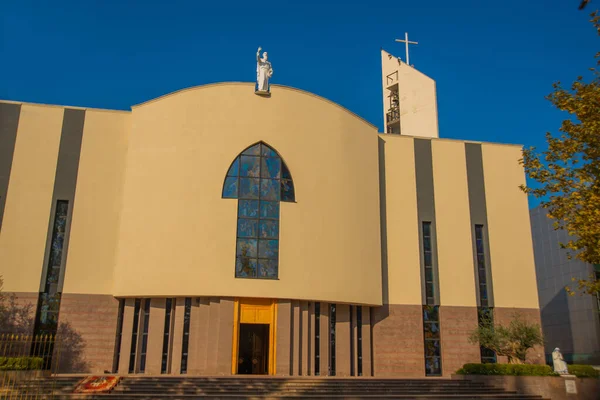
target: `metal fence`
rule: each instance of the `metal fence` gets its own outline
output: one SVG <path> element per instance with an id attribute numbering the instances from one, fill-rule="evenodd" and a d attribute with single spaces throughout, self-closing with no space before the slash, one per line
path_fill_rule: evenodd
<path id="1" fill-rule="evenodd" d="M 0 399 L 50 399 L 54 397 L 55 385 L 55 380 L 47 378 L 58 371 L 61 347 L 60 342 L 55 335 L 0 334 Z"/>

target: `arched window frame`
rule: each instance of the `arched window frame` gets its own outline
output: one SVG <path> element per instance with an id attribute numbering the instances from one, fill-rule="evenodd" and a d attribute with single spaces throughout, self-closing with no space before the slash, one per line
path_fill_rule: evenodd
<path id="1" fill-rule="evenodd" d="M 279 265 L 279 205 L 281 201 L 290 202 L 295 202 L 295 196 L 293 180 L 288 168 L 283 159 L 275 149 L 261 141 L 249 146 L 240 153 L 230 165 L 223 183 L 222 197 L 228 199 L 238 199 L 238 212 L 236 238 L 236 253 L 235 278 L 278 279 Z"/>

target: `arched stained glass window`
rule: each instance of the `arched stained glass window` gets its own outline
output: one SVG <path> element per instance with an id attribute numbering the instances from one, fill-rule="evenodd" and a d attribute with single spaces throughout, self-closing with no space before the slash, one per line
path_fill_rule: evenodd
<path id="1" fill-rule="evenodd" d="M 279 201 L 294 202 L 295 198 L 293 182 L 289 170 L 277 152 L 264 143 L 260 142 L 243 151 L 233 162 L 227 173 L 223 189 L 222 198 L 238 198 L 238 211 L 235 274 L 235 278 L 249 278 L 278 279 L 279 243 Z"/>

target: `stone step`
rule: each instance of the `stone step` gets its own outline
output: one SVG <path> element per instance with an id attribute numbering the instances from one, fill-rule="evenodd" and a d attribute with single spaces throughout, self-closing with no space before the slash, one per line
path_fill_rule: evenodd
<path id="1" fill-rule="evenodd" d="M 541 396 L 519 394 L 490 386 L 483 383 L 466 380 L 452 380 L 440 378 L 411 379 L 343 378 L 252 377 L 148 376 L 125 376 L 110 394 L 73 394 L 72 391 L 85 376 L 55 376 L 47 379 L 40 379 L 23 382 L 18 388 L 22 394 L 32 393 L 50 395 L 54 394 L 54 398 L 69 400 L 84 399 L 88 400 L 155 399 L 272 399 L 277 398 L 296 399 L 301 398 L 312 399 L 382 399 L 451 400 L 455 399 L 506 400 L 542 400 Z"/>
<path id="2" fill-rule="evenodd" d="M 399 383 L 395 382 L 385 383 L 375 383 L 365 382 L 361 384 L 350 384 L 323 382 L 312 384 L 280 382 L 282 383 L 266 382 L 252 382 L 236 383 L 230 382 L 226 383 L 214 382 L 174 382 L 152 381 L 132 381 L 128 379 L 123 379 L 120 384 L 124 386 L 151 386 L 172 387 L 257 387 L 285 387 L 290 388 L 322 386 L 336 388 L 352 388 L 367 387 L 371 388 L 392 387 L 452 387 L 456 388 L 467 387 L 485 387 L 484 383 L 474 382 L 470 382 L 458 384 L 454 381 L 442 384 L 412 383 Z M 20 384 L 22 386 L 46 386 L 63 387 L 77 384 L 79 380 L 71 382 L 53 382 L 51 379 L 46 381 L 27 381 Z"/>
<path id="3" fill-rule="evenodd" d="M 433 387 L 431 388 L 444 387 L 460 388 L 467 387 L 485 387 L 485 384 L 464 384 L 460 385 L 450 384 L 446 385 L 410 384 L 400 384 L 394 383 L 376 384 L 350 385 L 322 383 L 316 384 L 295 384 L 281 383 L 283 384 L 251 383 L 241 384 L 225 383 L 221 384 L 217 383 L 197 383 L 189 382 L 173 383 L 151 382 L 131 382 L 123 379 L 121 386 L 150 386 L 173 387 L 229 387 L 236 388 L 243 387 L 266 388 L 280 387 L 291 388 L 316 387 L 347 388 L 384 388 L 395 387 L 399 388 L 412 387 Z"/>
<path id="4" fill-rule="evenodd" d="M 265 379 L 255 380 L 227 380 L 222 381 L 218 379 L 210 380 L 182 379 L 181 380 L 154 378 L 132 378 L 125 375 L 121 380 L 132 382 L 151 382 L 174 383 L 207 383 L 230 384 L 245 384 L 252 383 L 275 384 L 321 384 L 325 383 L 330 384 L 344 384 L 353 385 L 376 384 L 415 384 L 442 385 L 453 384 L 457 385 L 468 384 L 473 384 L 477 382 L 466 380 L 434 380 L 430 381 L 396 380 L 391 380 L 383 381 L 367 379 L 354 378 L 350 378 L 346 381 L 340 380 L 332 380 L 325 378 L 314 380 L 296 380 L 292 381 L 282 380 L 269 380 Z M 77 382 L 84 378 L 68 380 L 59 380 L 52 378 L 32 380 L 25 380 L 28 382 L 38 382 L 51 381 L 58 384 Z"/>
<path id="5" fill-rule="evenodd" d="M 130 394 L 122 395 L 114 394 L 105 394 L 101 395 L 69 395 L 53 396 L 54 399 L 76 400 L 75 399 L 97 400 L 148 399 L 167 399 L 171 400 L 178 399 L 225 399 L 229 400 L 238 399 L 242 399 L 249 400 L 254 399 L 271 400 L 284 398 L 289 399 L 346 399 L 350 400 L 357 399 L 403 399 L 436 400 L 450 399 L 463 400 L 470 399 L 474 400 L 478 399 L 493 400 L 546 400 L 539 396 L 529 395 L 501 394 L 461 395 L 442 394 L 438 395 L 425 394 L 407 395 L 362 395 L 358 396 L 338 395 L 321 395 L 259 396 L 253 395 L 249 396 L 231 395 L 200 396 L 196 395 L 164 395 Z"/>
<path id="6" fill-rule="evenodd" d="M 485 387 L 485 384 L 463 384 L 459 385 L 455 384 L 443 384 L 431 385 L 423 383 L 422 384 L 398 383 L 391 383 L 373 384 L 367 383 L 360 385 L 331 384 L 326 382 L 315 384 L 263 383 L 250 382 L 245 384 L 235 383 L 220 383 L 190 382 L 167 383 L 159 382 L 131 382 L 124 379 L 121 383 L 122 386 L 154 386 L 158 385 L 162 387 L 228 387 L 237 388 L 241 387 L 270 388 L 282 387 L 289 388 L 316 387 L 347 388 L 384 388 L 395 387 L 399 388 L 410 387 L 450 387 L 454 388 L 471 387 Z"/>
<path id="7" fill-rule="evenodd" d="M 231 385 L 263 384 L 282 385 L 321 385 L 325 384 L 330 385 L 348 385 L 352 386 L 373 385 L 461 385 L 466 385 L 473 384 L 474 382 L 462 380 L 432 381 L 434 382 L 418 381 L 382 381 L 360 380 L 361 381 L 348 380 L 351 382 L 337 381 L 331 381 L 327 379 L 323 379 L 316 381 L 302 382 L 304 381 L 270 381 L 266 380 L 240 381 L 221 381 L 191 380 L 181 380 L 176 381 L 164 379 L 149 379 L 131 378 L 125 377 L 122 381 L 140 383 L 150 383 L 179 384 L 183 383 L 190 384 L 208 384 Z"/>
<path id="8" fill-rule="evenodd" d="M 351 389 L 358 388 L 368 388 L 372 389 L 387 388 L 458 388 L 486 388 L 485 384 L 462 381 L 464 383 L 459 384 L 453 383 L 457 381 L 449 381 L 448 383 L 431 385 L 426 383 L 399 383 L 395 382 L 385 383 L 375 383 L 365 382 L 361 384 L 354 384 L 332 383 L 324 381 L 316 384 L 295 383 L 253 382 L 235 383 L 231 382 L 227 383 L 211 382 L 184 382 L 144 381 L 134 381 L 125 379 L 118 385 L 122 387 L 151 387 L 174 388 L 211 388 L 216 387 L 220 388 L 225 387 L 234 388 L 282 388 L 291 389 L 319 387 Z M 21 387 L 51 387 L 62 388 L 76 385 L 79 381 L 65 382 L 52 382 L 52 379 L 47 381 L 31 382 L 24 382 L 19 385 Z"/>
<path id="9" fill-rule="evenodd" d="M 296 394 L 300 393 L 309 394 L 346 394 L 350 395 L 355 394 L 359 395 L 368 394 L 409 394 L 413 393 L 420 394 L 428 393 L 435 394 L 443 393 L 458 394 L 476 394 L 483 393 L 487 394 L 498 393 L 506 393 L 513 394 L 516 392 L 505 391 L 501 389 L 489 388 L 491 389 L 472 389 L 454 390 L 450 389 L 430 390 L 415 389 L 399 390 L 378 390 L 376 391 L 363 389 L 357 390 L 310 389 L 304 390 L 258 390 L 254 389 L 238 390 L 219 389 L 209 390 L 200 390 L 191 388 L 186 390 L 175 389 L 175 390 L 160 388 L 141 388 L 125 389 L 116 387 L 112 393 L 119 394 L 143 393 L 152 394 L 190 394 L 205 395 L 228 394 L 237 394 L 241 393 L 250 394 L 270 395 Z M 20 389 L 21 393 L 30 392 L 34 393 L 39 391 L 46 392 L 42 389 L 32 389 Z M 73 391 L 71 390 L 54 390 L 55 393 L 67 393 Z"/>
<path id="10" fill-rule="evenodd" d="M 331 388 L 323 387 L 301 388 L 290 389 L 284 388 L 276 388 L 272 389 L 264 388 L 227 388 L 223 387 L 207 388 L 197 388 L 193 387 L 183 388 L 144 387 L 127 387 L 117 386 L 114 391 L 131 392 L 133 391 L 144 392 L 149 390 L 154 391 L 179 392 L 212 392 L 216 391 L 221 392 L 236 392 L 241 390 L 245 391 L 266 392 L 315 392 L 319 391 L 326 392 L 388 392 L 392 391 L 403 392 L 474 392 L 504 391 L 502 389 L 496 388 L 462 388 L 458 389 L 454 388 L 404 388 L 400 389 L 396 388 L 383 388 L 376 390 L 371 390 L 367 388 Z"/>

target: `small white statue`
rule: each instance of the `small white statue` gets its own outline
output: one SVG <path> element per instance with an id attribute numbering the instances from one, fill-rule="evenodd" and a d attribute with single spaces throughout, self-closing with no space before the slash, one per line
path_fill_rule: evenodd
<path id="1" fill-rule="evenodd" d="M 554 370 L 555 372 L 562 375 L 567 374 L 568 374 L 568 369 L 567 364 L 564 360 L 559 348 L 555 348 L 553 352 L 552 351 L 552 355 Z"/>
<path id="2" fill-rule="evenodd" d="M 261 47 L 259 46 L 256 54 L 257 66 L 257 92 L 268 93 L 269 91 L 269 79 L 273 74 L 273 69 L 271 64 L 268 60 L 268 53 L 264 51 L 262 59 L 260 56 Z"/>

